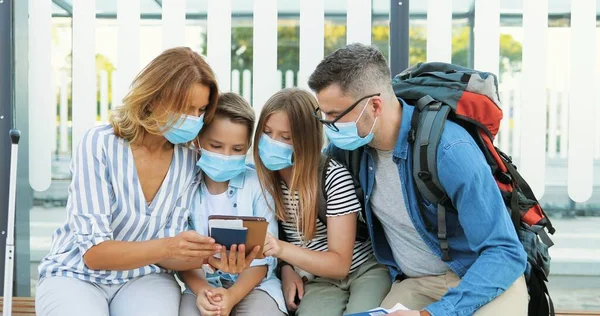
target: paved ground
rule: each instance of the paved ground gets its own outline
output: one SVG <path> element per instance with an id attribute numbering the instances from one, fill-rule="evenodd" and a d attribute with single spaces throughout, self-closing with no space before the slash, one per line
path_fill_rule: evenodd
<path id="1" fill-rule="evenodd" d="M 557 308 L 561 310 L 600 310 L 600 217 L 579 217 L 568 219 L 554 219 L 553 222 L 558 232 L 552 237 L 556 245 L 550 249 L 553 262 L 549 286 L 551 294 Z M 48 251 L 50 246 L 52 231 L 65 220 L 65 210 L 61 207 L 46 208 L 40 207 L 34 207 L 31 211 L 31 260 L 32 294 L 35 290 L 34 285 L 37 278 L 37 266 L 39 262 Z"/>

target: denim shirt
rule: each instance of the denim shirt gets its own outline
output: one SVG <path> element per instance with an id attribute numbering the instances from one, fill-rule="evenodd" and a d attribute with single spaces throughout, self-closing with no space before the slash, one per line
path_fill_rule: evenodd
<path id="1" fill-rule="evenodd" d="M 425 308 L 433 315 L 471 315 L 482 306 L 489 302 L 506 290 L 524 273 L 526 265 L 526 254 L 518 238 L 489 166 L 482 153 L 466 130 L 451 121 L 447 121 L 438 149 L 437 165 L 440 182 L 458 211 L 458 215 L 449 211 L 446 215 L 451 261 L 447 263 L 450 269 L 462 279 L 459 286 L 451 289 L 438 301 Z M 402 106 L 402 116 L 400 130 L 393 153 L 393 159 L 397 166 L 402 185 L 401 192 L 407 204 L 408 213 L 418 233 L 434 254 L 441 258 L 442 254 L 437 236 L 437 207 L 424 199 L 426 216 L 433 229 L 427 230 L 419 210 L 412 171 L 412 149 L 407 140 L 414 108 L 399 100 Z M 374 178 L 374 160 L 369 150 L 364 150 L 361 160 L 359 179 L 365 194 L 366 216 L 375 256 L 379 262 L 388 266 L 393 281 L 403 274 L 395 260 L 381 224 L 373 213 L 369 200 L 373 190 Z M 330 144 L 327 154 L 342 159 L 343 151 Z"/>
<path id="2" fill-rule="evenodd" d="M 244 172 L 229 181 L 229 185 L 227 191 L 227 195 L 238 216 L 249 216 L 264 217 L 269 223 L 268 228 L 268 232 L 278 239 L 278 224 L 275 214 L 269 208 L 264 196 L 255 170 L 248 166 Z M 256 288 L 265 292 L 271 296 L 276 302 L 280 310 L 287 314 L 287 310 L 283 296 L 281 282 L 277 277 L 275 271 L 277 263 L 276 259 L 272 257 L 267 257 L 263 259 L 255 259 L 250 266 L 267 266 L 268 270 L 266 276 Z M 192 203 L 189 221 L 192 228 L 202 234 L 204 234 L 201 223 L 208 220 L 208 214 L 203 214 L 201 206 L 202 200 L 202 190 L 198 189 Z M 237 280 L 238 276 L 217 271 L 215 274 L 205 274 L 206 279 L 211 286 L 216 287 L 222 287 L 224 283 L 231 283 Z M 186 288 L 186 292 L 191 293 L 190 289 Z M 200 179 L 204 179 L 201 174 Z"/>

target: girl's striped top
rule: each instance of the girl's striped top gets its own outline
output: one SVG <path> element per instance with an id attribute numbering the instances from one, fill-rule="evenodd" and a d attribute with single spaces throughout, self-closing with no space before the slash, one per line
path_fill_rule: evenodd
<path id="1" fill-rule="evenodd" d="M 334 160 L 330 160 L 325 176 L 325 189 L 327 193 L 327 217 L 332 217 L 345 215 L 358 212 L 360 217 L 361 206 L 355 192 L 353 182 L 351 175 L 343 165 Z M 313 239 L 304 244 L 303 243 L 298 232 L 296 217 L 296 210 L 295 206 L 298 199 L 298 193 L 295 191 L 294 200 L 292 200 L 288 187 L 282 181 L 282 187 L 284 198 L 284 205 L 286 208 L 287 218 L 292 220 L 282 222 L 283 229 L 286 235 L 286 240 L 294 245 L 307 248 L 316 251 L 327 251 L 328 247 L 327 242 L 327 227 L 317 218 L 316 231 Z M 350 272 L 355 271 L 360 265 L 368 260 L 372 255 L 372 249 L 370 239 L 363 242 L 355 241 L 353 256 Z"/>

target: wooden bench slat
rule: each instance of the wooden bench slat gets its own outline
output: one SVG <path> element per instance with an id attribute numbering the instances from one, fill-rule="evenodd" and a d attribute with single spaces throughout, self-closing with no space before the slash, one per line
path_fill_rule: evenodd
<path id="1" fill-rule="evenodd" d="M 35 298 L 31 297 L 14 297 L 13 300 L 13 316 L 28 316 L 35 315 Z M 600 311 L 559 311 L 555 314 L 558 316 L 600 316 Z M 0 312 L 4 311 L 3 310 L 3 305 L 4 301 L 2 297 L 0 297 Z"/>
<path id="2" fill-rule="evenodd" d="M 14 297 L 12 300 L 12 316 L 30 316 L 35 315 L 35 298 L 31 297 Z M 3 312 L 4 299 L 0 296 L 0 312 Z"/>

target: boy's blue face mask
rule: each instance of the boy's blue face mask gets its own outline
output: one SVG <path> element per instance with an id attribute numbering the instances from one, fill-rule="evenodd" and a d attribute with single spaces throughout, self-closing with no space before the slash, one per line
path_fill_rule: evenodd
<path id="1" fill-rule="evenodd" d="M 288 144 L 271 139 L 267 134 L 263 134 L 260 139 L 258 147 L 259 151 L 259 155 L 262 162 L 265 167 L 271 171 L 275 171 L 287 168 L 293 165 L 292 157 L 294 151 L 292 146 Z"/>
<path id="2" fill-rule="evenodd" d="M 205 149 L 201 149 L 201 156 L 196 165 L 209 177 L 216 182 L 225 182 L 230 180 L 245 171 L 246 166 L 245 165 L 246 155 L 230 155 L 232 156 L 223 155 L 209 151 Z"/>
<path id="3" fill-rule="evenodd" d="M 370 143 L 373 139 L 373 129 L 378 118 L 375 119 L 369 133 L 364 137 L 359 137 L 357 123 L 362 116 L 370 100 L 370 97 L 366 103 L 356 121 L 343 123 L 334 123 L 338 130 L 338 132 L 330 128 L 325 128 L 325 132 L 329 140 L 337 147 L 344 150 L 354 150 Z"/>
<path id="4" fill-rule="evenodd" d="M 200 131 L 204 124 L 204 113 L 199 117 L 182 114 L 180 117 L 174 116 L 170 116 L 168 125 L 172 126 L 169 130 L 165 131 L 163 135 L 167 140 L 173 144 L 179 144 L 186 143 L 195 139 Z"/>

